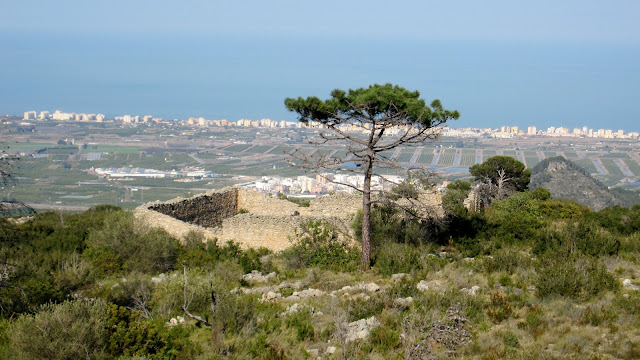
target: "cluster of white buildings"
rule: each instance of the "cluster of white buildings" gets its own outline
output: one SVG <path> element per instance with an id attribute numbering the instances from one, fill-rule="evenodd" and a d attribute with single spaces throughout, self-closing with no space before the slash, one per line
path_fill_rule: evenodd
<path id="1" fill-rule="evenodd" d="M 535 126 L 529 126 L 526 131 L 516 126 L 503 126 L 499 129 L 483 128 L 463 128 L 457 129 L 449 128 L 445 128 L 442 133 L 443 136 L 472 138 L 477 137 L 508 138 L 512 138 L 520 136 L 541 136 L 564 137 L 601 138 L 614 139 L 640 139 L 640 132 L 631 132 L 627 133 L 623 130 L 601 129 L 591 129 L 586 126 L 579 128 L 570 129 L 565 127 L 550 127 L 545 130 L 540 130 Z"/>
<path id="2" fill-rule="evenodd" d="M 63 112 L 60 110 L 56 110 L 53 114 L 48 111 L 41 111 L 38 113 L 35 111 L 28 111 L 24 113 L 23 120 L 46 120 L 69 121 L 91 121 L 102 122 L 106 118 L 104 114 L 69 113 Z"/>
<path id="3" fill-rule="evenodd" d="M 460 128 L 456 129 L 447 127 L 434 128 L 432 131 L 444 136 L 465 138 L 476 137 L 511 138 L 519 136 L 554 136 L 620 139 L 640 139 L 640 132 L 631 132 L 627 133 L 623 130 L 601 129 L 593 129 L 586 127 L 570 129 L 565 127 L 550 127 L 545 130 L 539 129 L 535 126 L 530 126 L 525 130 L 515 126 L 503 126 L 499 129 L 483 128 Z M 265 118 L 258 120 L 243 119 L 232 121 L 224 119 L 218 120 L 208 120 L 202 117 L 197 118 L 192 117 L 186 120 L 172 120 L 170 124 L 186 126 L 213 127 L 273 128 L 315 128 L 319 129 L 326 128 L 323 124 L 316 122 L 303 123 Z M 102 122 L 107 118 L 103 114 L 68 113 L 57 110 L 53 113 L 46 111 L 28 111 L 24 113 L 24 120 L 88 121 Z M 114 120 L 123 124 L 141 124 L 170 123 L 160 118 L 149 115 L 140 116 L 124 115 L 115 117 Z M 346 132 L 368 132 L 371 128 L 371 124 L 342 124 L 339 129 Z M 385 131 L 389 134 L 399 134 L 410 130 L 409 126 L 399 126 Z"/>
<path id="4" fill-rule="evenodd" d="M 281 193 L 289 195 L 321 195 L 334 192 L 346 192 L 351 193 L 356 191 L 353 187 L 363 189 L 364 175 L 352 175 L 324 173 L 318 174 L 314 177 L 304 176 L 299 176 L 295 178 L 286 178 L 265 176 L 260 179 L 250 183 L 245 184 L 244 186 L 265 193 Z M 404 177 L 396 176 L 385 176 L 384 178 L 377 176 L 373 176 L 371 183 L 371 189 L 374 191 L 385 191 L 389 190 L 398 183 L 402 181 Z"/>
<path id="5" fill-rule="evenodd" d="M 89 173 L 108 178 L 117 178 L 121 179 L 128 178 L 163 178 L 167 177 L 178 178 L 188 177 L 193 178 L 206 178 L 211 177 L 215 174 L 211 171 L 207 171 L 194 167 L 186 168 L 178 171 L 174 170 L 168 171 L 163 171 L 152 169 L 123 167 L 121 168 L 93 168 L 89 169 Z"/>
<path id="6" fill-rule="evenodd" d="M 526 131 L 521 130 L 516 126 L 502 126 L 496 137 L 530 136 L 534 136 L 538 135 L 543 136 L 555 136 L 574 137 L 603 138 L 614 139 L 612 138 L 627 139 L 638 139 L 640 136 L 640 132 L 631 132 L 627 133 L 623 130 L 601 129 L 592 129 L 586 126 L 570 129 L 566 127 L 549 127 L 545 130 L 541 130 L 534 126 L 529 126 Z"/>

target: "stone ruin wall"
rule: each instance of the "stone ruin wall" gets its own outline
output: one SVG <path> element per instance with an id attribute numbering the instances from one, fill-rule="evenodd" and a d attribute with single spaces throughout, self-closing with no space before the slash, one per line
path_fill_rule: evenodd
<path id="1" fill-rule="evenodd" d="M 309 220 L 323 220 L 332 224 L 342 239 L 352 239 L 354 235 L 350 225 L 352 218 L 362 206 L 362 197 L 358 194 L 346 194 L 342 193 L 312 199 L 310 207 L 302 207 L 289 201 L 279 199 L 254 191 L 241 188 L 227 188 L 217 191 L 212 191 L 185 199 L 180 198 L 161 203 L 157 202 L 143 205 L 135 209 L 135 215 L 138 220 L 151 226 L 163 228 L 171 235 L 182 240 L 191 231 L 201 232 L 207 239 L 217 238 L 219 243 L 236 242 L 243 248 L 254 247 L 264 247 L 274 251 L 282 250 L 292 245 L 291 241 L 299 230 L 302 223 Z M 439 207 L 440 201 L 439 193 L 429 194 L 429 202 Z"/>
<path id="2" fill-rule="evenodd" d="M 310 207 L 303 207 L 286 200 L 277 199 L 261 193 L 241 188 L 227 188 L 219 191 L 212 191 L 186 199 L 176 199 L 161 203 L 151 203 L 140 206 L 135 211 L 135 218 L 151 226 L 163 228 L 169 233 L 179 239 L 183 239 L 191 231 L 201 232 L 207 239 L 217 238 L 220 244 L 232 240 L 243 247 L 264 247 L 276 251 L 289 247 L 302 222 L 311 219 L 321 219 L 332 223 L 344 239 L 353 236 L 350 226 L 351 218 L 361 206 L 361 197 L 357 195 L 341 194 L 313 199 Z"/>
<path id="3" fill-rule="evenodd" d="M 205 227 L 216 227 L 222 224 L 223 219 L 233 216 L 237 213 L 238 205 L 237 189 L 233 189 L 223 192 L 214 192 L 202 194 L 188 199 L 177 199 L 149 206 L 148 209 L 154 211 L 167 215 L 184 222 Z"/>

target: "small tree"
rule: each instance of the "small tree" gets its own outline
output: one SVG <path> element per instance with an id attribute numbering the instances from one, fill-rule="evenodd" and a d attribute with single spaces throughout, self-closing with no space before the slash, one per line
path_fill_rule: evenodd
<path id="1" fill-rule="evenodd" d="M 469 172 L 474 176 L 476 181 L 480 183 L 478 190 L 480 199 L 485 205 L 489 205 L 494 199 L 499 200 L 518 192 L 522 192 L 527 190 L 530 181 L 531 173 L 530 169 L 525 169 L 525 165 L 519 161 L 509 156 L 494 156 L 479 164 L 474 165 L 469 168 Z"/>
<path id="2" fill-rule="evenodd" d="M 320 125 L 319 140 L 312 143 L 342 142 L 347 144 L 347 157 L 318 155 L 310 157 L 299 151 L 293 151 L 292 156 L 299 161 L 295 165 L 314 172 L 329 171 L 355 171 L 365 175 L 362 188 L 346 184 L 363 193 L 362 248 L 361 266 L 365 269 L 370 266 L 371 212 L 371 181 L 377 169 L 384 167 L 401 167 L 395 160 L 384 155 L 385 152 L 404 145 L 415 146 L 437 137 L 438 132 L 434 129 L 449 120 L 459 118 L 459 112 L 444 109 L 439 100 L 434 100 L 428 107 L 417 91 L 410 91 L 398 86 L 376 84 L 365 88 L 346 91 L 337 89 L 331 92 L 331 98 L 324 101 L 316 97 L 298 98 L 287 98 L 284 103 L 289 111 L 298 112 L 300 122 Z"/>

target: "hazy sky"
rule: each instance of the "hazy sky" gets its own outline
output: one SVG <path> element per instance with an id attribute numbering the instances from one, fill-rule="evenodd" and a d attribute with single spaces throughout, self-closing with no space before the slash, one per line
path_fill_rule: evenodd
<path id="1" fill-rule="evenodd" d="M 213 119 L 263 118 L 295 120 L 282 104 L 285 97 L 314 95 L 326 97 L 333 88 L 354 88 L 389 82 L 419 91 L 426 100 L 440 98 L 446 107 L 460 110 L 462 118 L 451 126 L 498 127 L 502 125 L 577 126 L 603 127 L 640 132 L 640 1 L 506 1 L 269 1 L 21 1 L 0 1 L 0 113 L 20 113 L 27 110 L 55 110 L 139 115 L 150 114 L 167 118 L 197 116 Z"/>

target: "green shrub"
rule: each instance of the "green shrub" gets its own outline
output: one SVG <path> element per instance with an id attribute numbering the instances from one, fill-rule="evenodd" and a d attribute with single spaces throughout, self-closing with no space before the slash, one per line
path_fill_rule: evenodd
<path id="1" fill-rule="evenodd" d="M 179 254 L 177 258 L 177 263 L 185 263 L 189 268 L 200 267 L 211 269 L 218 263 L 222 261 L 232 260 L 237 262 L 242 268 L 245 273 L 255 270 L 262 271 L 264 265 L 261 261 L 262 257 L 272 252 L 265 248 L 254 249 L 250 248 L 246 250 L 242 250 L 238 244 L 230 241 L 222 245 L 218 244 L 217 239 L 209 240 L 205 240 L 203 236 L 196 233 L 185 236 L 185 245 L 179 250 Z"/>
<path id="2" fill-rule="evenodd" d="M 502 334 L 503 341 L 505 345 L 505 346 L 513 348 L 519 348 L 520 346 L 518 338 L 514 333 L 510 331 L 507 331 Z"/>
<path id="3" fill-rule="evenodd" d="M 69 301 L 59 304 L 53 304 L 43 305 L 35 315 L 22 315 L 13 323 L 7 333 L 14 359 L 72 359 L 87 358 L 104 359 L 108 358 L 106 351 L 106 342 L 108 338 L 108 305 L 101 301 L 90 302 L 80 301 Z"/>
<path id="4" fill-rule="evenodd" d="M 406 278 L 404 278 L 399 281 L 394 282 L 390 288 L 387 291 L 388 296 L 392 299 L 400 298 L 413 297 L 418 293 L 418 291 L 414 282 Z"/>
<path id="5" fill-rule="evenodd" d="M 413 245 L 393 243 L 387 243 L 375 249 L 373 258 L 374 268 L 381 274 L 385 276 L 389 276 L 396 273 L 411 273 L 419 267 L 421 255 L 420 249 Z"/>
<path id="6" fill-rule="evenodd" d="M 401 346 L 402 342 L 400 338 L 400 330 L 402 326 L 396 317 L 391 316 L 385 311 L 381 317 L 380 325 L 371 331 L 369 341 L 371 344 L 378 352 L 385 353 L 398 348 Z"/>
<path id="7" fill-rule="evenodd" d="M 441 237 L 443 223 L 439 221 L 432 221 L 429 219 L 422 219 L 422 221 L 403 212 L 398 208 L 390 206 L 374 206 L 371 210 L 371 243 L 372 251 L 386 243 L 397 243 L 417 245 L 421 245 L 433 242 L 437 242 Z M 358 212 L 352 223 L 352 227 L 357 239 L 362 239 L 362 210 Z"/>
<path id="8" fill-rule="evenodd" d="M 528 269 L 532 267 L 533 262 L 528 254 L 523 253 L 516 247 L 509 247 L 507 248 L 503 248 L 495 251 L 491 257 L 483 257 L 480 263 L 481 263 L 483 270 L 489 273 L 497 271 L 503 271 L 512 274 L 518 269 Z"/>
<path id="9" fill-rule="evenodd" d="M 256 297 L 251 295 L 220 294 L 216 308 L 214 323 L 221 328 L 222 331 L 233 334 L 238 334 L 244 329 L 254 324 L 257 304 L 258 302 Z"/>
<path id="10" fill-rule="evenodd" d="M 487 314 L 492 321 L 497 324 L 511 317 L 513 310 L 507 296 L 499 292 L 492 292 L 490 295 L 490 304 L 487 310 Z"/>
<path id="11" fill-rule="evenodd" d="M 140 312 L 131 310 L 112 304 L 108 310 L 107 328 L 108 336 L 108 352 L 114 356 L 143 356 L 148 359 L 172 359 L 179 356 L 186 357 L 195 354 L 182 353 L 183 348 L 189 343 L 186 339 L 189 334 L 183 326 L 178 326 L 168 329 L 161 320 L 152 321 L 144 319 Z"/>
<path id="12" fill-rule="evenodd" d="M 331 224 L 317 220 L 309 220 L 303 224 L 296 236 L 297 241 L 289 248 L 283 252 L 283 255 L 291 267 L 298 268 L 318 266 L 339 271 L 348 271 L 357 269 L 359 265 L 360 255 L 357 249 L 351 247 L 339 239 L 336 232 Z"/>
<path id="13" fill-rule="evenodd" d="M 517 326 L 517 327 L 521 329 L 526 330 L 536 339 L 543 334 L 548 324 L 543 320 L 543 312 L 541 306 L 535 305 L 537 306 L 531 306 L 528 308 L 523 321 L 520 321 Z"/>
<path id="14" fill-rule="evenodd" d="M 305 308 L 286 317 L 285 322 L 286 326 L 295 330 L 298 341 L 312 340 L 314 337 L 314 330 L 312 318 L 309 309 Z"/>
<path id="15" fill-rule="evenodd" d="M 367 300 L 358 300 L 350 301 L 348 305 L 348 321 L 355 321 L 368 318 L 372 316 L 376 316 L 381 313 L 384 308 L 389 306 L 385 297 L 379 296 L 374 296 Z"/>
<path id="16" fill-rule="evenodd" d="M 577 254 L 556 253 L 543 256 L 536 281 L 536 286 L 538 291 L 541 296 L 557 295 L 573 298 L 584 298 L 610 290 L 615 290 L 618 286 L 614 277 L 609 273 L 604 265 L 595 258 L 588 256 Z"/>
<path id="17" fill-rule="evenodd" d="M 611 255 L 617 254 L 620 248 L 620 242 L 618 238 L 596 224 L 588 222 L 585 218 L 578 221 L 574 221 L 567 224 L 559 230 L 551 230 L 545 235 L 538 238 L 533 249 L 534 254 L 542 254 L 546 252 L 557 252 L 570 253 L 579 252 L 590 256 Z"/>
<path id="18" fill-rule="evenodd" d="M 607 323 L 611 323 L 617 321 L 618 315 L 613 311 L 611 311 L 604 307 L 591 308 L 591 306 L 587 306 L 581 320 L 581 324 L 587 324 L 593 326 L 600 326 Z"/>
<path id="19" fill-rule="evenodd" d="M 509 244 L 524 243 L 526 244 L 539 237 L 540 231 L 544 225 L 540 211 L 539 200 L 537 200 L 529 193 L 518 193 L 508 198 L 495 202 L 485 211 L 485 216 L 487 220 L 486 226 L 482 229 L 482 237 L 489 239 L 493 242 L 499 244 Z"/>
<path id="20" fill-rule="evenodd" d="M 104 227 L 100 229 L 95 229 L 89 233 L 89 247 L 87 255 L 97 268 L 111 270 L 106 263 L 111 260 L 116 264 L 121 264 L 121 270 L 148 273 L 166 272 L 174 268 L 178 253 L 179 245 L 178 241 L 169 235 L 163 230 L 155 228 L 149 229 L 134 223 L 133 215 L 129 212 L 122 212 L 112 214 L 106 218 Z"/>

